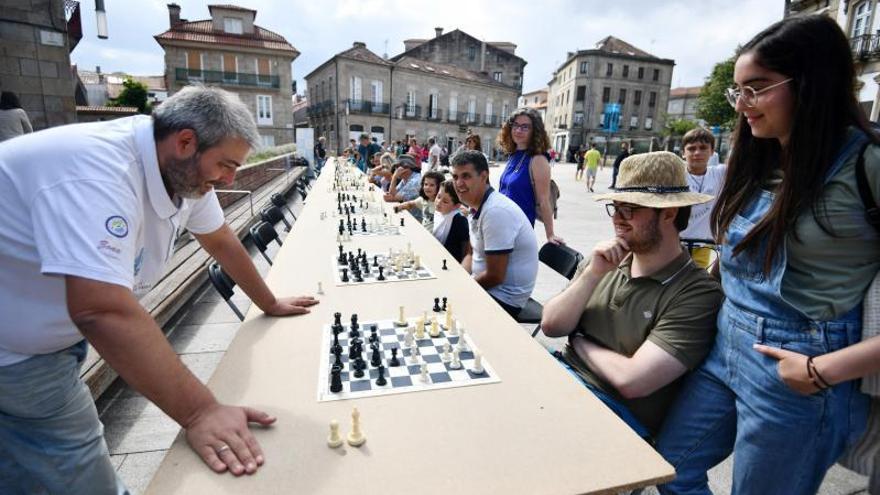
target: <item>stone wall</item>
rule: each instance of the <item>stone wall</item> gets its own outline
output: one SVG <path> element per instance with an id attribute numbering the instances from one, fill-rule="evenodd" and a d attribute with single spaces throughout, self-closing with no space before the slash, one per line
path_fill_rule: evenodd
<path id="1" fill-rule="evenodd" d="M 74 97 L 75 81 L 71 71 L 66 23 L 61 0 L 19 0 L 11 5 L 6 1 L 0 11 L 0 88 L 17 94 L 35 130 L 76 122 L 76 105 Z"/>
<path id="2" fill-rule="evenodd" d="M 224 189 L 254 191 L 278 176 L 286 173 L 282 170 L 268 170 L 271 169 L 284 169 L 287 163 L 288 157 L 292 158 L 293 154 L 283 155 L 264 161 L 242 167 L 236 174 L 235 180 L 232 186 Z M 217 194 L 221 207 L 225 208 L 234 203 L 243 199 L 247 199 L 245 195 L 232 193 L 219 193 Z M 265 205 L 259 204 L 254 204 L 255 215 Z"/>

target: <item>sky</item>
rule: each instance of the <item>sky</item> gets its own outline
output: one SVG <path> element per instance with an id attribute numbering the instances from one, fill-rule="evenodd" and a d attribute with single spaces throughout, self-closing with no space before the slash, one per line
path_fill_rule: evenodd
<path id="1" fill-rule="evenodd" d="M 689 1 L 631 0 L 600 1 L 596 0 L 450 0 L 426 2 L 414 0 L 217 0 L 209 3 L 230 3 L 257 10 L 256 25 L 283 35 L 301 54 L 293 63 L 293 73 L 301 92 L 305 86 L 303 77 L 334 55 L 351 47 L 353 41 L 363 41 L 375 54 L 394 56 L 403 52 L 403 39 L 434 37 L 434 27 L 442 27 L 448 32 L 457 28 L 486 41 L 510 41 L 517 45 L 516 54 L 526 60 L 523 92 L 544 88 L 569 51 L 593 48 L 599 40 L 612 35 L 656 56 L 675 60 L 671 87 L 702 85 L 715 63 L 732 55 L 737 46 L 782 17 L 784 1 L 780 0 L 696 0 Z M 159 75 L 163 73 L 163 51 L 153 37 L 169 28 L 167 0 L 105 0 L 110 39 L 98 40 L 95 31 L 94 1 L 82 0 L 84 37 L 70 57 L 81 69 L 92 70 L 99 65 L 104 72 L 119 71 L 135 75 Z M 181 16 L 191 21 L 210 18 L 206 1 L 175 0 L 181 7 Z"/>

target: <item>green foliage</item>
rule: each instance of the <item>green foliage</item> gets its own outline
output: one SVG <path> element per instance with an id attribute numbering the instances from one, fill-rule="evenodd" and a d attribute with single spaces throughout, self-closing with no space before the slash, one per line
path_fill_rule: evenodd
<path id="1" fill-rule="evenodd" d="M 667 136 L 682 136 L 689 131 L 697 127 L 698 123 L 694 121 L 686 119 L 672 119 L 666 121 L 666 125 L 662 132 L 662 135 Z"/>
<path id="2" fill-rule="evenodd" d="M 733 77 L 735 56 L 716 64 L 701 90 L 697 103 L 697 117 L 705 121 L 710 126 L 720 126 L 727 130 L 732 129 L 736 119 L 736 112 L 730 105 L 725 96 L 725 90 L 733 85 Z"/>
<path id="3" fill-rule="evenodd" d="M 250 164 L 266 160 L 278 156 L 289 153 L 294 153 L 296 150 L 296 144 L 292 143 L 291 144 L 281 145 L 269 148 L 265 148 L 258 151 L 249 156 L 246 163 Z"/>
<path id="4" fill-rule="evenodd" d="M 136 107 L 139 113 L 149 114 L 151 111 L 151 106 L 147 99 L 147 95 L 148 91 L 146 85 L 131 78 L 127 77 L 123 83 L 123 89 L 117 98 L 112 99 L 108 104 L 110 106 L 119 106 Z"/>

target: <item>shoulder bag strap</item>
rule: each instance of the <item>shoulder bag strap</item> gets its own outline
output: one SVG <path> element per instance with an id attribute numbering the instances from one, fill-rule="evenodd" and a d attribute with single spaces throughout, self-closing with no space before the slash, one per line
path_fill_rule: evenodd
<path id="1" fill-rule="evenodd" d="M 868 184 L 865 167 L 865 160 L 864 155 L 867 148 L 871 143 L 867 142 L 862 147 L 857 158 L 856 169 L 856 178 L 857 188 L 863 204 L 865 208 L 865 214 L 867 222 L 872 225 L 875 229 L 880 230 L 880 211 L 872 194 Z"/>

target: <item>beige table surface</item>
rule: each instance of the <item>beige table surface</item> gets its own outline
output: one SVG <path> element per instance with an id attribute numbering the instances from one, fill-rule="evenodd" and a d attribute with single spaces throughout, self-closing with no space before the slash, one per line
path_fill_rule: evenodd
<path id="1" fill-rule="evenodd" d="M 616 491 L 671 480 L 675 470 L 567 372 L 484 292 L 428 232 L 407 215 L 405 236 L 354 237 L 345 250 L 364 248 L 370 252 L 411 246 L 438 277 L 428 280 L 336 287 L 332 280 L 332 258 L 335 254 L 338 219 L 330 216 L 337 194 L 329 192 L 335 163 L 331 158 L 312 189 L 303 212 L 278 255 L 266 281 L 278 295 L 313 294 L 322 280 L 325 293 L 309 315 L 285 318 L 265 317 L 254 305 L 208 385 L 222 402 L 257 407 L 279 417 L 272 428 L 253 430 L 265 453 L 266 463 L 254 476 L 215 475 L 188 446 L 179 435 L 146 492 L 152 494 L 246 493 L 251 495 L 281 493 L 324 494 L 572 494 Z M 322 328 L 340 311 L 344 322 L 356 311 L 361 321 L 396 318 L 399 305 L 406 305 L 408 317 L 430 310 L 434 297 L 448 296 L 456 315 L 467 327 L 470 335 L 500 377 L 500 383 L 328 402 L 317 402 L 317 382 Z M 339 420 L 343 436 L 348 433 L 352 406 L 358 407 L 367 441 L 361 448 L 328 449 L 326 441 L 330 419 Z M 450 270 L 441 271 L 442 259 L 447 259 Z"/>

